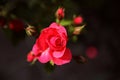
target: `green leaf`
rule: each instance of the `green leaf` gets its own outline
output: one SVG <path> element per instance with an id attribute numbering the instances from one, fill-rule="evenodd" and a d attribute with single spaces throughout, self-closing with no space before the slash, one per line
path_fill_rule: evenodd
<path id="1" fill-rule="evenodd" d="M 72 21 L 71 20 L 67 20 L 63 19 L 64 20 L 61 20 L 60 24 L 63 26 L 67 26 L 72 24 Z"/>
<path id="2" fill-rule="evenodd" d="M 71 34 L 73 33 L 74 29 L 74 27 L 73 26 L 69 26 L 68 33 Z"/>

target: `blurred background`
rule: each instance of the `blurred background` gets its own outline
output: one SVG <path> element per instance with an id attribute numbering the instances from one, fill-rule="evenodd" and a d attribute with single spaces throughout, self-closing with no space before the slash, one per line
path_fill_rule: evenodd
<path id="1" fill-rule="evenodd" d="M 0 80 L 120 80 L 120 42 L 119 44 L 120 40 L 119 34 L 120 30 L 119 24 L 120 26 L 120 8 L 118 0 L 59 0 L 7 0 L 0 0 Z M 27 24 L 29 23 L 30 24 L 37 27 L 42 28 L 48 26 L 51 22 L 55 21 L 55 17 L 54 17 L 56 9 L 60 6 L 63 6 L 65 9 L 65 18 L 68 19 L 72 19 L 74 14 L 78 15 L 82 15 L 83 19 L 86 24 L 85 29 L 78 37 L 78 38 L 77 42 L 68 42 L 68 46 L 71 50 L 73 55 L 86 55 L 88 58 L 86 63 L 84 64 L 79 64 L 74 60 L 71 61 L 71 63 L 61 66 L 57 66 L 54 71 L 55 72 L 49 73 L 47 73 L 44 68 L 44 65 L 38 62 L 37 62 L 32 66 L 27 62 L 26 58 L 27 54 L 31 49 L 35 41 L 35 37 L 27 37 L 24 32 L 12 32 L 8 29 L 6 29 L 14 19 L 18 19 Z M 18 21 L 18 22 L 19 23 L 15 22 L 17 26 L 18 25 L 22 23 Z M 1 27 L 4 25 L 4 28 Z"/>

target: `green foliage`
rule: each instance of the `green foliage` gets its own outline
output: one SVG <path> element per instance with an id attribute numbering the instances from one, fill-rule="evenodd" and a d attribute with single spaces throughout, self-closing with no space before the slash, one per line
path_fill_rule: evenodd
<path id="1" fill-rule="evenodd" d="M 73 37 L 72 35 L 72 40 L 73 42 L 77 42 L 77 38 L 78 39 L 76 35 L 74 35 Z"/>
<path id="2" fill-rule="evenodd" d="M 61 25 L 66 26 L 70 25 L 72 22 L 71 20 L 67 20 L 63 19 L 60 23 Z"/>
<path id="3" fill-rule="evenodd" d="M 45 67 L 46 72 L 50 73 L 54 71 L 55 67 L 55 65 L 52 65 L 51 62 L 47 62 L 49 63 L 46 63 L 44 69 Z"/>

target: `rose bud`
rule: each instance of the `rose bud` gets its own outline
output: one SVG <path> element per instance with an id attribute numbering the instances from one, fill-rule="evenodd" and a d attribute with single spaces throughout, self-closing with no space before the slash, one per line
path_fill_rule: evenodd
<path id="1" fill-rule="evenodd" d="M 59 7 L 55 14 L 58 20 L 59 20 L 63 19 L 65 14 L 64 13 L 64 8 L 60 7 L 60 9 Z"/>
<path id="2" fill-rule="evenodd" d="M 76 25 L 80 25 L 83 21 L 83 18 L 80 16 L 78 16 L 73 19 L 73 23 Z"/>
<path id="3" fill-rule="evenodd" d="M 34 53 L 33 55 L 32 52 L 28 53 L 27 58 L 27 60 L 28 62 L 32 62 L 35 58 Z"/>
<path id="4" fill-rule="evenodd" d="M 17 19 L 13 19 L 15 20 L 11 20 L 8 25 L 9 25 L 9 28 L 14 31 L 16 32 L 20 32 L 20 31 L 24 30 L 24 24 L 21 20 Z"/>
<path id="5" fill-rule="evenodd" d="M 36 33 L 36 28 L 30 25 L 27 25 L 29 26 L 25 29 L 28 36 L 32 36 L 36 35 L 37 31 Z"/>
<path id="6" fill-rule="evenodd" d="M 81 26 L 75 27 L 74 28 L 73 34 L 78 35 L 79 35 L 82 30 L 83 29 L 85 25 Z"/>

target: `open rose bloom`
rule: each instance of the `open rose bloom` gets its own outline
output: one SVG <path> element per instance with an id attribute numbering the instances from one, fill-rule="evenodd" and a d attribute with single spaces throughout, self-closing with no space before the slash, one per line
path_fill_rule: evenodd
<path id="1" fill-rule="evenodd" d="M 58 24 L 54 22 L 49 26 L 50 27 L 45 28 L 42 30 L 40 35 L 36 41 L 32 49 L 32 54 L 35 55 L 35 58 L 42 63 L 46 63 L 50 61 L 51 61 L 55 64 L 58 65 L 62 65 L 70 62 L 72 57 L 70 50 L 67 47 L 66 49 L 67 39 L 68 41 L 67 37 L 67 33 L 64 27 L 59 24 Z"/>

